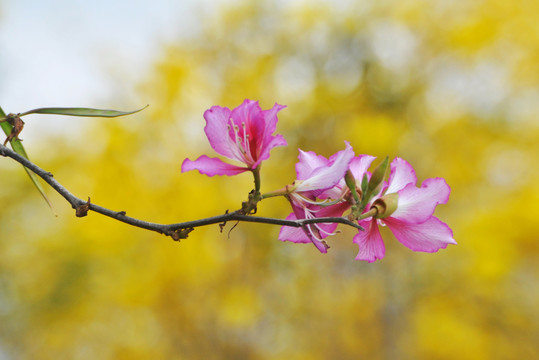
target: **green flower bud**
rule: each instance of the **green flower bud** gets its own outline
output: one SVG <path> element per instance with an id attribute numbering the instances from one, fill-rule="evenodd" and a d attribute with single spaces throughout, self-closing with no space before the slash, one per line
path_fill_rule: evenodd
<path id="1" fill-rule="evenodd" d="M 377 194 L 380 190 L 382 186 L 385 179 L 389 163 L 389 157 L 386 157 L 376 168 L 373 172 L 367 188 L 367 194 L 373 196 Z"/>
<path id="2" fill-rule="evenodd" d="M 376 168 L 373 172 L 371 177 L 366 187 L 366 191 L 363 193 L 362 204 L 361 202 L 362 208 L 366 206 L 371 198 L 377 195 L 380 191 L 383 185 L 386 175 L 389 163 L 389 159 L 386 155 L 386 157 Z M 362 184 L 362 188 L 364 185 L 365 178 Z"/>
<path id="3" fill-rule="evenodd" d="M 345 180 L 346 184 L 350 191 L 353 197 L 356 204 L 360 203 L 360 196 L 357 191 L 357 184 L 355 179 L 353 175 L 349 169 L 345 174 Z"/>

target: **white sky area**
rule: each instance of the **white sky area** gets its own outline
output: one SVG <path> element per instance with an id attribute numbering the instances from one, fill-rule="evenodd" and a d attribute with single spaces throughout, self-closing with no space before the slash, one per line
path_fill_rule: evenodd
<path id="1" fill-rule="evenodd" d="M 40 107 L 73 107 L 117 108 L 113 101 L 133 95 L 137 85 L 147 76 L 150 65 L 160 54 L 163 44 L 172 43 L 183 36 L 187 36 L 200 29 L 198 22 L 201 14 L 216 11 L 225 0 L 92 0 L 48 0 L 44 1 L 20 0 L 0 0 L 0 106 L 7 112 L 21 112 Z M 138 99 L 123 105 L 119 110 L 131 110 L 147 104 Z M 26 118 L 25 137 L 32 136 L 34 132 L 43 130 L 42 126 L 27 126 L 32 119 Z M 69 118 L 53 117 L 52 121 L 68 126 L 74 121 L 65 122 Z"/>

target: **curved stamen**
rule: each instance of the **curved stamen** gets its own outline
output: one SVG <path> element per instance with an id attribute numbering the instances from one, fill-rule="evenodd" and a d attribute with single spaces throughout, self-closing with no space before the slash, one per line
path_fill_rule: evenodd
<path id="1" fill-rule="evenodd" d="M 337 234 L 337 231 L 333 232 L 329 232 L 325 230 L 321 227 L 321 224 L 314 224 L 310 225 L 307 225 L 307 229 L 308 228 L 310 233 L 313 237 L 315 239 L 319 241 L 320 241 L 324 240 L 319 236 L 321 232 L 322 233 L 328 236 L 331 236 Z M 307 219 L 311 219 L 316 217 L 313 213 L 313 212 L 317 212 L 321 209 L 317 210 L 309 209 L 305 207 L 303 207 L 306 220 Z M 314 226 L 318 232 L 318 234 L 315 234 L 313 230 L 312 231 L 312 226 Z"/>
<path id="2" fill-rule="evenodd" d="M 229 143 L 229 147 L 231 151 L 236 159 L 243 162 L 247 164 L 252 164 L 252 162 L 249 162 L 245 155 L 245 151 L 241 143 L 241 138 L 238 136 L 239 128 L 233 121 L 232 118 L 228 118 L 230 123 L 228 126 L 228 130 L 233 129 L 234 139 L 230 138 L 231 142 Z"/>
<path id="3" fill-rule="evenodd" d="M 249 163 L 252 164 L 255 162 L 252 156 L 249 139 L 249 134 L 247 133 L 246 126 L 245 122 L 242 122 L 243 134 L 243 145 L 245 153 L 248 157 L 246 160 L 249 160 Z"/>

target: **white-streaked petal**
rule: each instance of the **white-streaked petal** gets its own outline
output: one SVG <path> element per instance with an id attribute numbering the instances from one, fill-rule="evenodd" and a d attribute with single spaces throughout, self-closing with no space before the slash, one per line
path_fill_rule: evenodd
<path id="1" fill-rule="evenodd" d="M 399 191 L 398 205 L 397 210 L 390 216 L 410 223 L 420 223 L 425 221 L 432 216 L 437 205 L 447 203 L 450 193 L 450 189 L 444 178 L 431 178 L 423 181 L 421 188 L 417 188 L 414 184 L 409 184 Z"/>
<path id="2" fill-rule="evenodd" d="M 368 155 L 360 155 L 353 158 L 349 165 L 349 168 L 357 183 L 360 184 L 364 175 L 376 157 Z"/>
<path id="3" fill-rule="evenodd" d="M 308 178 L 312 174 L 314 170 L 327 166 L 330 161 L 323 156 L 317 154 L 311 151 L 304 151 L 299 149 L 298 161 L 296 164 L 296 174 L 298 180 L 304 180 Z"/>
<path id="4" fill-rule="evenodd" d="M 352 241 L 359 245 L 359 251 L 356 260 L 362 260 L 372 262 L 381 259 L 385 256 L 385 246 L 378 228 L 377 219 L 370 219 L 357 222 L 366 229 L 363 231 L 359 231 Z"/>
<path id="5" fill-rule="evenodd" d="M 347 141 L 346 144 L 346 149 L 338 152 L 334 158 L 334 161 L 327 166 L 316 169 L 309 178 L 306 179 L 296 187 L 295 191 L 297 192 L 312 191 L 315 196 L 327 189 L 328 189 L 336 185 L 343 177 L 348 168 L 348 166 L 354 155 L 353 149 Z"/>
<path id="6" fill-rule="evenodd" d="M 417 178 L 415 172 L 413 168 L 408 162 L 401 158 L 397 157 L 391 163 L 391 172 L 389 178 L 389 186 L 386 191 L 387 194 L 391 193 L 395 193 L 402 189 L 407 185 L 411 183 L 416 184 L 417 182 Z"/>

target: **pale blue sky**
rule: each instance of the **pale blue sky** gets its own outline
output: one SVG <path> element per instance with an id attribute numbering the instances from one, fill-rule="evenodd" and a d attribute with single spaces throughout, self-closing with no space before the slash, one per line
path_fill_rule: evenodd
<path id="1" fill-rule="evenodd" d="M 121 105 L 130 107 L 144 105 L 144 100 L 135 98 L 136 84 L 144 80 L 152 60 L 158 57 L 164 43 L 170 43 L 199 29 L 200 14 L 216 11 L 219 4 L 233 1 L 215 0 L 154 0 L 150 1 L 134 0 L 96 0 L 92 1 L 76 0 L 49 0 L 43 1 L 21 0 L 0 0 L 0 104 L 6 112 L 18 112 L 44 106 L 73 106 L 106 107 L 116 106 L 114 101 L 121 98 L 133 99 Z M 25 136 L 31 136 L 39 127 L 27 126 Z"/>

